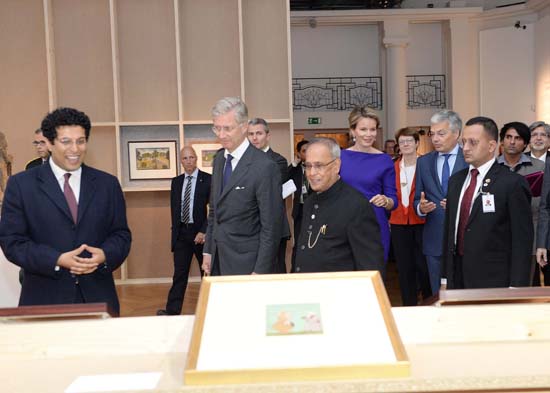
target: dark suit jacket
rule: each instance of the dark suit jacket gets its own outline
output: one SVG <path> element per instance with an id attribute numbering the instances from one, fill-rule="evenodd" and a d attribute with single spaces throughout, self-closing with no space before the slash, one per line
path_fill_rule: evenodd
<path id="1" fill-rule="evenodd" d="M 269 150 L 265 153 L 278 165 L 281 175 L 281 184 L 285 183 L 288 179 L 288 169 L 287 164 L 288 166 L 287 160 L 283 156 L 269 148 Z M 291 233 L 286 212 L 286 206 L 283 201 L 283 208 L 284 212 L 283 217 L 283 222 L 282 237 L 286 239 L 290 238 Z"/>
<path id="2" fill-rule="evenodd" d="M 220 272 L 223 275 L 259 273 L 272 273 L 276 254 L 281 236 L 281 226 L 283 214 L 283 202 L 281 196 L 281 183 L 277 165 L 263 152 L 250 145 L 246 150 L 232 174 L 228 183 L 222 191 L 222 182 L 225 159 L 223 149 L 217 152 L 214 161 L 208 225 L 204 253 L 211 254 L 213 263 L 218 255 Z"/>
<path id="3" fill-rule="evenodd" d="M 25 169 L 26 170 L 39 166 L 43 165 L 43 161 L 41 157 L 38 157 L 30 161 L 26 164 Z"/>
<path id="4" fill-rule="evenodd" d="M 483 213 L 482 196 L 474 194 L 474 199 L 464 238 L 463 275 L 465 288 L 484 288 L 518 286 L 529 286 L 531 276 L 531 253 L 533 238 L 533 231 L 530 202 L 531 196 L 528 184 L 523 177 L 495 162 L 483 180 L 481 192 L 494 195 L 495 213 Z M 465 169 L 450 178 L 445 216 L 444 251 L 442 262 L 442 275 L 447 277 L 447 287 L 454 290 L 457 286 L 454 277 L 455 228 L 461 190 L 469 170 Z"/>
<path id="5" fill-rule="evenodd" d="M 550 199 L 550 159 L 548 154 L 545 165 L 545 172 L 543 180 L 543 185 L 540 199 L 538 221 L 536 235 L 536 247 L 550 249 Z"/>
<path id="6" fill-rule="evenodd" d="M 107 302 L 115 312 L 119 312 L 119 304 L 112 274 L 124 261 L 130 250 L 131 234 L 127 225 L 125 201 L 117 179 L 106 173 L 83 165 L 82 170 L 77 225 L 74 224 L 68 205 L 59 184 L 55 178 L 50 165 L 44 165 L 19 173 L 9 178 L 2 210 L 0 225 L 0 244 L 8 260 L 23 268 L 25 272 L 19 305 L 65 304 L 74 302 L 76 292 L 75 277 L 65 268 L 55 271 L 56 262 L 61 254 L 85 244 L 103 249 L 107 261 L 91 274 L 77 276 L 80 287 L 86 302 Z"/>
<path id="7" fill-rule="evenodd" d="M 207 225 L 207 206 L 209 199 L 211 183 L 211 175 L 205 172 L 199 170 L 197 176 L 194 196 L 192 217 L 195 227 L 199 229 L 198 232 L 206 233 Z M 171 248 L 173 252 L 181 227 L 181 212 L 182 190 L 186 174 L 184 173 L 172 179 L 171 186 L 171 216 L 172 220 L 171 235 Z"/>
<path id="8" fill-rule="evenodd" d="M 291 165 L 288 168 L 288 178 L 293 180 L 294 184 L 295 182 L 296 190 L 293 196 L 293 203 L 292 216 L 294 220 L 301 216 L 303 206 L 300 202 L 300 198 L 302 190 L 303 180 L 303 176 L 306 176 L 302 171 L 302 166 L 303 165 L 299 164 L 295 167 Z"/>
<path id="9" fill-rule="evenodd" d="M 416 179 L 415 188 L 414 210 L 418 212 L 417 208 L 420 201 L 421 192 L 424 192 L 427 200 L 436 204 L 437 208 L 423 217 L 426 219 L 423 232 L 423 251 L 424 255 L 433 256 L 442 256 L 442 239 L 444 216 L 445 211 L 440 207 L 440 201 L 447 197 L 443 192 L 439 179 L 437 171 L 437 158 L 439 153 L 435 150 L 423 156 L 418 158 L 415 175 Z M 460 147 L 453 168 L 452 175 L 467 167 Z"/>

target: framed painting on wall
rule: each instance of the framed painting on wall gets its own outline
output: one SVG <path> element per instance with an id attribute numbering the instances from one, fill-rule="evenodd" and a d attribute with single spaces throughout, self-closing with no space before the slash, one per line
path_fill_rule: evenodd
<path id="1" fill-rule="evenodd" d="M 169 179 L 177 176 L 177 156 L 176 149 L 177 143 L 174 139 L 167 141 L 128 141 L 129 169 L 130 180 L 153 179 Z"/>
<path id="2" fill-rule="evenodd" d="M 195 150 L 197 155 L 197 167 L 201 170 L 210 174 L 212 174 L 213 167 L 213 163 L 216 152 L 223 146 L 218 143 L 210 141 L 206 141 L 204 142 L 192 142 L 192 146 Z"/>

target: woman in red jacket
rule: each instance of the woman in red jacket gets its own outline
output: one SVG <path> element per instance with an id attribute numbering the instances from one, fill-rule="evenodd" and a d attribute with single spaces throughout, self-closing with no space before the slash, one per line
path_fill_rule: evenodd
<path id="1" fill-rule="evenodd" d="M 390 219 L 393 250 L 397 265 L 403 306 L 413 306 L 417 305 L 419 286 L 424 299 L 432 295 L 426 261 L 422 251 L 422 238 L 424 219 L 419 217 L 414 210 L 415 180 L 415 174 L 417 155 L 417 150 L 419 143 L 419 135 L 416 130 L 409 128 L 401 128 L 395 136 L 402 156 L 394 164 L 396 175 L 396 183 L 398 206 L 392 213 Z"/>

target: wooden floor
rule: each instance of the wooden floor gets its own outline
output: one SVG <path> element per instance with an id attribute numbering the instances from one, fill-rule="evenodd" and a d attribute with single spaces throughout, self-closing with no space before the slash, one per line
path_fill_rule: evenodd
<path id="1" fill-rule="evenodd" d="M 171 284 L 129 284 L 125 285 L 118 285 L 117 288 L 121 305 L 121 317 L 142 316 L 149 316 L 156 315 L 157 309 L 164 309 L 167 295 Z M 387 279 L 385 285 L 392 306 L 401 306 L 401 300 L 398 279 L 395 263 L 391 262 L 388 265 Z M 200 283 L 190 283 L 186 291 L 182 314 L 194 314 L 199 292 Z"/>

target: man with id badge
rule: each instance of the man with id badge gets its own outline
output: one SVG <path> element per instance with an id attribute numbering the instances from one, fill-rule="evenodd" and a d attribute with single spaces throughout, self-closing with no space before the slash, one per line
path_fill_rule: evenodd
<path id="1" fill-rule="evenodd" d="M 476 117 L 469 120 L 464 128 L 462 140 L 464 158 L 469 167 L 450 177 L 447 197 L 444 232 L 442 270 L 442 284 L 449 289 L 457 289 L 528 286 L 530 282 L 531 260 L 533 233 L 531 206 L 531 193 L 527 181 L 521 176 L 498 164 L 494 158 L 498 147 L 498 128 L 493 120 L 485 117 Z"/>

